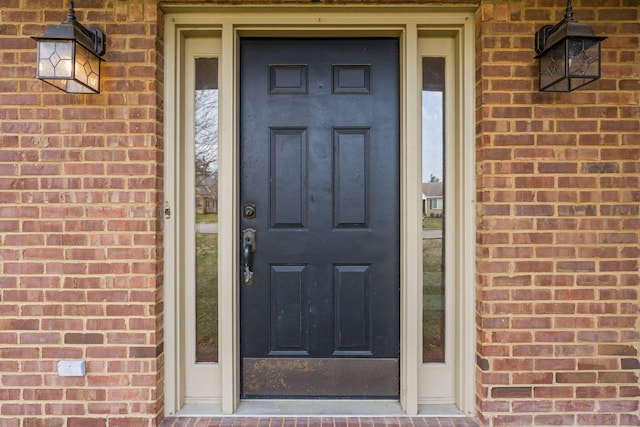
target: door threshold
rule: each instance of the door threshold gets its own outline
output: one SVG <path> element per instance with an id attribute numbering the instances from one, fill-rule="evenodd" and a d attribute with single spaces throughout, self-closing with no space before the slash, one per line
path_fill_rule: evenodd
<path id="1" fill-rule="evenodd" d="M 366 417 L 377 416 L 402 417 L 407 416 L 398 401 L 392 400 L 349 400 L 345 399 L 333 400 L 319 400 L 314 399 L 300 400 L 255 399 L 242 400 L 236 412 L 224 417 L 256 417 L 265 416 L 294 417 L 300 416 L 311 417 L 337 416 L 342 417 Z M 418 416 L 430 418 L 435 417 L 442 417 L 457 418 L 466 416 L 453 404 L 423 404 L 419 406 Z M 186 403 L 175 416 L 180 417 L 207 416 L 222 416 L 221 405 L 212 403 Z"/>
<path id="2" fill-rule="evenodd" d="M 399 401 L 394 400 L 362 400 L 334 399 L 330 400 L 322 399 L 288 400 L 268 399 L 241 400 L 235 415 L 246 416 L 260 415 L 269 416 L 372 416 L 405 416 Z"/>

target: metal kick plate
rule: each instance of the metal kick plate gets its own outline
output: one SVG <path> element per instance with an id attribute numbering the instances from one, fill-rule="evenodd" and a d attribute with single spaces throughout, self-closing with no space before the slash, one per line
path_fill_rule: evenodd
<path id="1" fill-rule="evenodd" d="M 275 396 L 286 397 L 302 396 L 317 397 L 364 397 L 395 398 L 399 396 L 399 359 L 379 358 L 375 359 L 353 358 L 243 358 L 243 393 L 245 397 Z"/>

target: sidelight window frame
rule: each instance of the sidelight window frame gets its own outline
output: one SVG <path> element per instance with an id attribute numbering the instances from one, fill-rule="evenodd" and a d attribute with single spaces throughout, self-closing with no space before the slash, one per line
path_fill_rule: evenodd
<path id="1" fill-rule="evenodd" d="M 204 378 L 212 383 L 207 390 L 189 389 L 188 361 L 181 349 L 188 326 L 183 286 L 186 264 L 179 245 L 184 239 L 184 219 L 178 214 L 165 219 L 164 341 L 165 415 L 236 414 L 241 403 L 239 396 L 239 273 L 238 140 L 238 50 L 241 37 L 396 37 L 400 40 L 401 54 L 400 116 L 401 120 L 401 203 L 401 246 L 400 403 L 403 412 L 409 415 L 434 413 L 446 405 L 461 414 L 475 415 L 475 249 L 474 36 L 475 8 L 468 6 L 325 6 L 240 6 L 168 5 L 162 6 L 165 13 L 165 206 L 178 213 L 182 209 L 180 198 L 185 168 L 177 159 L 185 132 L 186 77 L 184 63 L 189 44 L 212 42 L 219 45 L 219 66 L 219 299 L 219 361 Z M 421 121 L 421 74 L 422 40 L 446 38 L 453 45 L 455 97 L 451 139 L 448 148 L 454 154 L 447 177 L 457 177 L 445 209 L 458 212 L 448 232 L 447 243 L 452 249 L 447 256 L 447 270 L 451 272 L 453 319 L 457 331 L 451 338 L 451 360 L 452 386 L 447 395 L 438 396 L 439 384 L 422 362 L 422 240 L 420 232 L 422 220 Z"/>

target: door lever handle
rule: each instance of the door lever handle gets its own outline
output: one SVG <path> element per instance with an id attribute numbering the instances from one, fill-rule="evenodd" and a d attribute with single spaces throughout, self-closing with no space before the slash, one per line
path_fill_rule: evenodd
<path id="1" fill-rule="evenodd" d="M 253 271 L 251 271 L 251 264 L 252 258 L 251 254 L 256 251 L 256 230 L 252 228 L 248 228 L 243 231 L 243 251 L 244 265 L 243 274 L 244 284 L 248 286 L 253 285 Z"/>

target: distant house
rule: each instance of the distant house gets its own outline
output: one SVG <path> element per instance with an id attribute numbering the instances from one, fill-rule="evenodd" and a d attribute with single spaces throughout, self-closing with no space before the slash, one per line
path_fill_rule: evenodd
<path id="1" fill-rule="evenodd" d="M 422 200 L 423 216 L 442 216 L 444 207 L 443 182 L 429 182 L 422 184 Z"/>
<path id="2" fill-rule="evenodd" d="M 205 185 L 200 185 L 196 187 L 196 214 L 208 214 L 217 213 L 217 201 L 215 193 L 213 189 Z"/>
<path id="3" fill-rule="evenodd" d="M 217 173 L 212 173 L 214 174 L 203 176 L 197 176 L 195 188 L 195 198 L 196 214 L 202 215 L 203 214 L 218 214 L 218 199 L 217 195 L 218 191 L 217 180 Z"/>

